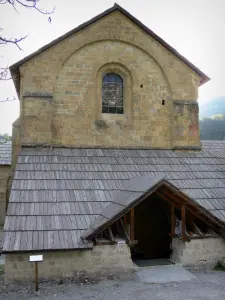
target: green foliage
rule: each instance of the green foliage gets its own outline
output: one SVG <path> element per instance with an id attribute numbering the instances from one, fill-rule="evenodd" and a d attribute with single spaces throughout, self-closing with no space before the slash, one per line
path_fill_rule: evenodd
<path id="1" fill-rule="evenodd" d="M 201 140 L 225 140 L 225 114 L 217 114 L 210 117 L 206 117 L 200 120 L 200 130 Z"/>
<path id="2" fill-rule="evenodd" d="M 223 262 L 219 261 L 218 260 L 216 264 L 213 269 L 213 270 L 220 271 L 225 271 L 225 266 Z"/>
<path id="3" fill-rule="evenodd" d="M 213 115 L 212 114 L 211 119 L 216 120 L 225 120 L 225 115 L 221 114 L 215 114 L 217 115 Z"/>
<path id="4" fill-rule="evenodd" d="M 225 115 L 225 96 L 220 96 L 222 97 L 214 98 L 207 102 L 199 102 L 199 109 L 200 117 L 209 117 L 213 115 L 217 115 L 220 114 Z"/>

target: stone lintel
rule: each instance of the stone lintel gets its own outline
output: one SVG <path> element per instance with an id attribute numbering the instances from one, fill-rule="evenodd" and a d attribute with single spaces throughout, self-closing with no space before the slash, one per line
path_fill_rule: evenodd
<path id="1" fill-rule="evenodd" d="M 198 105 L 198 102 L 195 100 L 186 101 L 180 100 L 173 100 L 173 104 L 176 105 Z"/>
<path id="2" fill-rule="evenodd" d="M 28 98 L 28 97 L 31 98 L 53 98 L 53 94 L 48 92 L 24 92 L 23 97 Z"/>

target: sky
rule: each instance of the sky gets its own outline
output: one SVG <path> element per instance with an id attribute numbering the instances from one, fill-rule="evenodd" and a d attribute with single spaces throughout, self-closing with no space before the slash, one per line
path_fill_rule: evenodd
<path id="1" fill-rule="evenodd" d="M 224 32 L 225 26 L 225 0 L 220 0 L 118 0 L 117 3 L 127 10 L 138 19 L 157 34 L 211 78 L 211 81 L 199 88 L 199 102 L 207 104 L 210 99 L 225 95 L 225 83 L 224 79 L 225 61 L 225 36 Z M 36 11 L 17 6 L 17 12 L 8 4 L 0 5 L 0 29 L 3 28 L 0 34 L 9 37 L 17 37 L 28 36 L 20 45 L 23 50 L 19 50 L 15 45 L 0 46 L 0 68 L 11 65 L 26 56 L 30 54 L 49 42 L 112 6 L 115 1 L 107 0 L 39 0 L 39 7 L 50 10 L 55 6 L 55 10 L 52 16 L 52 22 L 48 23 L 48 17 L 40 14 Z M 12 124 L 19 115 L 19 100 L 8 102 L 0 102 L 0 133 L 11 133 Z M 11 99 L 17 95 L 12 81 L 0 81 L 0 100 Z"/>

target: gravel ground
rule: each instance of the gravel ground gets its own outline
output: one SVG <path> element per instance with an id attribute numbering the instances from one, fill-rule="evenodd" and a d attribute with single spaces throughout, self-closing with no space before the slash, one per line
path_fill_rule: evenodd
<path id="1" fill-rule="evenodd" d="M 34 285 L 4 285 L 0 282 L 0 299 L 9 300 L 32 300 L 36 299 L 51 300 L 69 300 L 73 299 L 80 300 L 119 300 L 135 300 L 139 299 L 148 300 L 164 299 L 171 300 L 191 300 L 195 299 L 202 300 L 208 300 L 210 299 L 217 300 L 225 299 L 225 272 L 210 272 L 206 273 L 200 272 L 193 272 L 198 277 L 195 280 L 181 283 L 157 284 L 145 284 L 138 281 L 138 280 L 135 274 L 128 278 L 109 278 L 109 279 L 96 282 L 87 283 L 83 282 L 73 282 L 72 280 L 68 280 L 61 282 L 46 282 L 40 283 L 39 287 L 40 289 L 38 293 L 34 292 Z"/>

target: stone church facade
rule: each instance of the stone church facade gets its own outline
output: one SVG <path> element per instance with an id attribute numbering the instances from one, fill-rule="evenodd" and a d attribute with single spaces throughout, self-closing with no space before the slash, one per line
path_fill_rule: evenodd
<path id="1" fill-rule="evenodd" d="M 91 20 L 89 25 L 82 26 L 40 50 L 33 56 L 11 67 L 11 71 L 15 78 L 15 82 L 21 102 L 21 112 L 20 121 L 22 125 L 21 144 L 38 144 L 84 146 L 128 147 L 150 147 L 168 149 L 176 147 L 200 147 L 198 120 L 198 106 L 197 102 L 199 86 L 208 80 L 207 76 L 183 59 L 163 41 L 157 41 L 154 36 L 138 24 L 115 8 L 106 13 L 96 21 Z M 123 85 L 123 100 L 124 112 L 120 114 L 108 114 L 102 113 L 102 81 L 106 73 L 114 73 L 121 77 Z"/>
<path id="2" fill-rule="evenodd" d="M 207 250 L 203 261 L 213 263 L 224 256 L 224 242 L 220 235 L 225 227 L 223 213 L 219 217 L 214 198 L 223 199 L 220 195 L 208 197 L 202 190 L 209 188 L 208 183 L 218 176 L 217 169 L 209 169 L 213 174 L 209 179 L 202 166 L 216 161 L 224 167 L 220 172 L 221 188 L 225 188 L 225 164 L 220 153 L 204 152 L 201 148 L 198 119 L 198 88 L 209 80 L 207 76 L 154 33 L 117 4 L 111 8 L 32 54 L 10 68 L 20 100 L 20 117 L 14 124 L 12 167 L 12 187 L 4 230 L 5 238 L 3 250 L 6 255 L 6 278 L 10 280 L 27 279 L 32 276 L 33 267 L 27 260 L 31 253 L 44 253 L 44 262 L 40 264 L 40 277 L 73 276 L 75 272 L 85 271 L 130 270 L 134 268 L 130 248 L 137 243 L 134 231 L 134 209 L 146 197 L 168 201 L 171 208 L 171 217 L 168 225 L 171 229 L 170 237 L 175 237 L 175 217 L 182 221 L 182 235 L 172 242 L 173 252 L 172 257 L 177 263 L 196 265 L 201 261 L 201 253 L 206 244 Z M 195 234 L 199 250 L 198 257 L 194 261 L 192 247 L 188 243 Z M 122 230 L 123 244 L 117 240 L 118 231 Z M 213 181 L 211 188 L 219 188 Z M 196 170 L 188 165 L 197 165 Z M 118 220 L 120 225 L 113 227 Z M 132 181 L 136 175 L 139 179 Z M 191 243 L 196 244 L 195 238 Z M 130 190 L 129 183 L 134 190 Z"/>

